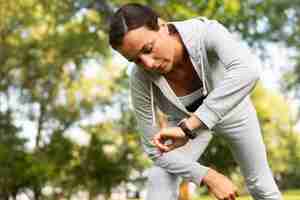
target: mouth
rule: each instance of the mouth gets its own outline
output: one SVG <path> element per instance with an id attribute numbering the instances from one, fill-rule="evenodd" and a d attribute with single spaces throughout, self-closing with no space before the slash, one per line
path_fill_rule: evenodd
<path id="1" fill-rule="evenodd" d="M 164 72 L 166 67 L 166 63 L 163 61 L 157 65 L 152 69 L 157 72 L 162 73 Z"/>
<path id="2" fill-rule="evenodd" d="M 156 71 L 160 72 L 161 74 L 164 70 L 164 69 L 163 65 L 159 65 L 156 69 Z"/>
<path id="3" fill-rule="evenodd" d="M 157 69 L 161 71 L 164 69 L 164 62 L 160 63 L 160 65 L 158 65 Z"/>
<path id="4" fill-rule="evenodd" d="M 157 72 L 161 71 L 162 67 L 162 64 L 158 64 L 160 65 L 157 65 L 154 67 L 153 68 L 154 71 L 159 71 Z"/>

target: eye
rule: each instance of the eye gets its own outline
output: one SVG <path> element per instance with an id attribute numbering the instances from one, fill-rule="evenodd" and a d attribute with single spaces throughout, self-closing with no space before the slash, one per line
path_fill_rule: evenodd
<path id="1" fill-rule="evenodd" d="M 151 53 L 153 48 L 153 43 L 149 43 L 151 44 L 148 44 L 143 48 L 142 53 L 147 54 Z"/>

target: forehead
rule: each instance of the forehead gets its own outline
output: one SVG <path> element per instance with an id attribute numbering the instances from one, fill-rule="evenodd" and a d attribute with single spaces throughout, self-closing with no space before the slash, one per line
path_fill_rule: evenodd
<path id="1" fill-rule="evenodd" d="M 121 48 L 119 49 L 121 54 L 128 58 L 132 58 L 132 56 L 136 55 L 142 47 L 150 41 L 151 41 L 154 36 L 157 33 L 154 31 L 150 30 L 145 27 L 139 27 L 141 28 L 134 29 L 125 34 Z"/>

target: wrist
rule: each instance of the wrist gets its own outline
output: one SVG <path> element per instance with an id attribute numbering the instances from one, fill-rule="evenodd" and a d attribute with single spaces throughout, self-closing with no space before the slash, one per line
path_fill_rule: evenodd
<path id="1" fill-rule="evenodd" d="M 211 168 L 208 168 L 207 174 L 202 178 L 202 181 L 203 185 L 204 185 L 208 187 L 212 187 L 217 183 L 215 182 L 221 178 L 223 179 L 223 175 L 219 173 L 215 170 Z"/>
<path id="2" fill-rule="evenodd" d="M 179 130 L 178 137 L 181 138 L 187 138 L 186 134 L 185 133 L 182 129 L 181 127 L 177 126 L 177 127 Z"/>
<path id="3" fill-rule="evenodd" d="M 186 123 L 187 127 L 191 130 L 193 131 L 194 130 L 201 129 L 205 129 L 207 128 L 205 124 L 194 114 L 193 115 L 188 118 L 187 117 Z"/>
<path id="4" fill-rule="evenodd" d="M 185 137 L 190 139 L 194 139 L 197 136 L 195 132 L 194 132 L 188 127 L 186 121 L 187 123 L 187 118 L 184 118 L 184 119 L 180 121 L 177 125 L 181 130 L 182 133 L 184 133 Z"/>
<path id="5" fill-rule="evenodd" d="M 190 118 L 192 117 L 189 118 L 187 118 L 185 123 L 186 123 L 187 128 L 190 130 L 198 129 L 195 127 L 195 123 L 193 122 L 194 120 Z"/>
<path id="6" fill-rule="evenodd" d="M 212 175 L 214 172 L 214 170 L 210 168 L 209 167 L 207 173 L 202 179 L 202 183 L 205 185 L 209 185 L 209 181 L 211 180 L 212 176 Z"/>

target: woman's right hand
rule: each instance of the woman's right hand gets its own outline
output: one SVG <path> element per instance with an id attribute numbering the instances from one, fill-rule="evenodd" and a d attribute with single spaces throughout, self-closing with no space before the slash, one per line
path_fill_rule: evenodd
<path id="1" fill-rule="evenodd" d="M 202 179 L 203 183 L 208 187 L 209 192 L 213 194 L 218 200 L 235 200 L 238 195 L 237 191 L 237 187 L 225 176 L 210 168 L 209 169 L 207 175 Z"/>

